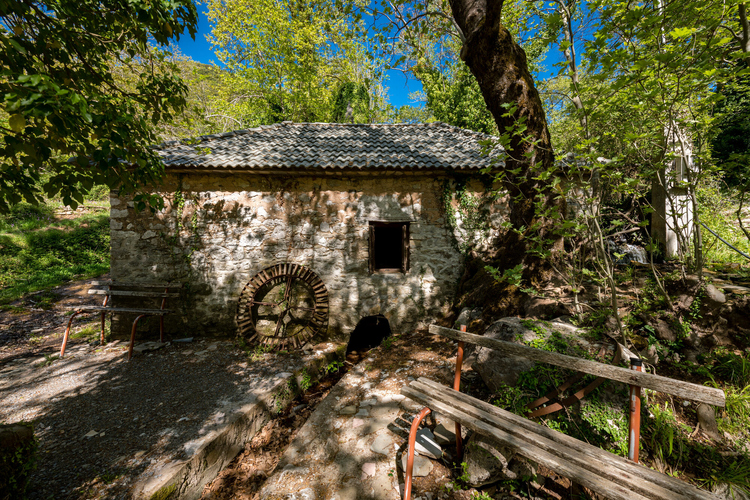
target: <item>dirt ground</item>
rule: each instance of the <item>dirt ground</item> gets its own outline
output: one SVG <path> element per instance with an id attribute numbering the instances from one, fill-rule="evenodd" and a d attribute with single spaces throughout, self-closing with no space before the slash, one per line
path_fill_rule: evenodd
<path id="1" fill-rule="evenodd" d="M 70 341 L 64 359 L 56 359 L 67 318 L 63 304 L 79 304 L 88 300 L 86 283 L 72 283 L 53 291 L 61 299 L 45 311 L 29 305 L 35 299 L 29 298 L 0 317 L 6 327 L 0 352 L 0 422 L 33 421 L 39 444 L 37 469 L 32 473 L 28 494 L 30 499 L 130 498 L 134 486 L 156 474 L 164 464 L 188 461 L 200 450 L 204 439 L 219 431 L 243 408 L 262 398 L 316 355 L 317 346 L 306 356 L 261 354 L 251 358 L 231 341 L 216 339 L 197 339 L 188 343 L 169 343 L 153 351 L 137 352 L 128 363 L 126 343 L 115 341 L 102 346 L 90 337 Z M 98 317 L 76 320 L 76 328 L 98 323 Z"/>
<path id="2" fill-rule="evenodd" d="M 0 421 L 18 417 L 36 422 L 40 445 L 40 466 L 32 480 L 30 498 L 125 498 L 129 478 L 143 471 L 161 456 L 148 450 L 161 447 L 173 437 L 151 432 L 152 424 L 166 420 L 169 429 L 185 436 L 199 432 L 198 421 L 182 420 L 192 409 L 183 395 L 216 376 L 228 379 L 221 394 L 228 395 L 249 376 L 245 366 L 235 370 L 247 357 L 228 343 L 211 348 L 209 343 L 170 346 L 147 355 L 161 371 L 177 374 L 168 383 L 161 383 L 144 364 L 133 364 L 128 370 L 140 373 L 125 384 L 121 383 L 127 366 L 121 363 L 103 363 L 95 378 L 77 381 L 65 394 L 36 394 L 37 400 L 58 398 L 62 402 L 54 413 L 37 411 L 27 400 L 25 409 L 7 402 L 0 404 Z M 365 361 L 367 370 L 391 370 L 413 355 L 415 345 L 438 366 L 447 366 L 455 360 L 454 346 L 422 331 L 416 335 L 394 337 L 376 349 L 349 355 L 344 369 L 326 378 L 300 396 L 256 435 L 235 460 L 204 488 L 202 499 L 258 499 L 260 490 L 267 478 L 273 475 L 280 457 L 295 437 L 299 429 L 347 370 Z M 68 317 L 65 305 L 99 303 L 96 297 L 88 296 L 86 282 L 72 282 L 48 292 L 32 294 L 0 311 L 0 379 L 16 370 L 46 370 L 48 379 L 62 366 L 55 358 Z M 455 490 L 448 487 L 461 472 L 456 463 L 437 463 L 428 476 L 415 479 L 414 490 L 423 499 L 470 499 L 476 493 L 473 489 Z M 500 485 L 485 491 L 495 498 L 571 498 L 575 491 L 568 480 L 549 473 L 546 481 L 539 489 L 527 484 L 526 491 L 507 491 Z M 122 358 L 123 346 L 115 344 L 104 350 L 92 339 L 78 339 L 69 343 L 69 349 L 81 357 L 97 354 L 108 361 Z M 196 377 L 183 377 L 177 366 L 201 350 L 205 354 L 191 370 Z M 745 282 L 731 284 L 730 297 L 743 301 L 748 291 Z M 169 401 L 162 404 L 163 409 L 153 414 L 154 399 L 149 395 L 165 392 Z M 97 315 L 80 315 L 73 324 L 77 328 L 97 322 Z M 107 400 L 106 412 L 91 411 L 94 394 Z M 638 288 L 637 282 L 623 285 L 625 296 Z M 144 433 L 126 437 L 122 432 L 132 427 Z M 695 425 L 693 415 L 686 415 L 685 424 Z M 75 369 L 59 376 L 76 378 Z M 474 374 L 468 369 L 463 376 L 470 382 Z M 451 375 L 449 368 L 445 373 L 446 383 Z M 132 380 L 141 380 L 149 383 L 135 384 Z M 95 430 L 96 436 L 85 437 Z"/>

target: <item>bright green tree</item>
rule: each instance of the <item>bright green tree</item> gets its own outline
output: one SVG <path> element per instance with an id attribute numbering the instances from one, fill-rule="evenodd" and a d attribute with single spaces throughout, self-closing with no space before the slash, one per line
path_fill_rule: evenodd
<path id="1" fill-rule="evenodd" d="M 219 60 L 227 67 L 226 86 L 235 96 L 236 101 L 233 114 L 243 125 L 280 122 L 286 120 L 301 122 L 327 121 L 334 119 L 336 100 L 350 89 L 365 89 L 372 100 L 378 96 L 377 88 L 380 77 L 366 50 L 363 25 L 350 13 L 325 0 L 210 0 L 208 17 L 212 24 L 211 40 Z"/>
<path id="2" fill-rule="evenodd" d="M 95 183 L 134 192 L 139 186 L 157 181 L 163 170 L 162 162 L 147 146 L 156 142 L 155 125 L 178 114 L 185 106 L 185 85 L 164 62 L 167 54 L 161 49 L 187 31 L 193 37 L 197 20 L 196 9 L 191 0 L 20 0 L 0 0 L 0 108 L 7 118 L 0 141 L 0 211 L 22 200 L 38 204 L 43 193 L 49 196 L 60 195 L 65 203 L 75 207 L 83 198 L 83 194 Z M 114 74 L 123 70 L 135 76 L 128 85 L 122 85 Z M 138 206 L 144 206 L 145 195 L 137 195 Z"/>

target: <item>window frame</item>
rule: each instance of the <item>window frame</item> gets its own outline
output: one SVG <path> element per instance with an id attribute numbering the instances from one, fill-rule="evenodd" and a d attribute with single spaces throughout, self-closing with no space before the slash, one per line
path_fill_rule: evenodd
<path id="1" fill-rule="evenodd" d="M 405 274 L 409 271 L 410 265 L 410 221 L 368 221 L 369 231 L 369 270 L 370 274 L 394 274 L 398 273 Z M 397 268 L 376 268 L 375 250 L 376 230 L 377 227 L 394 227 L 401 226 L 401 265 Z"/>

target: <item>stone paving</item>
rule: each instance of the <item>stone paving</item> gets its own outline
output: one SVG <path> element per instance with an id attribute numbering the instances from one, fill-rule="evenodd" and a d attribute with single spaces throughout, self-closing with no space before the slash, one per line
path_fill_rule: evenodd
<path id="1" fill-rule="evenodd" d="M 427 376 L 446 383 L 451 376 L 453 361 L 425 350 L 402 358 L 397 364 L 384 368 L 372 368 L 375 357 L 365 359 L 345 375 L 324 401 L 320 403 L 283 455 L 275 472 L 267 481 L 260 493 L 262 499 L 311 500 L 400 499 L 403 486 L 403 473 L 398 464 L 406 447 L 406 434 L 394 424 L 400 423 L 402 428 L 408 425 L 402 418 L 420 411 L 421 406 L 399 394 L 400 388 L 418 376 Z M 434 462 L 420 455 L 414 465 L 422 477 L 432 471 Z M 452 429 L 452 423 L 438 417 L 439 429 Z M 452 434 L 447 433 L 437 439 L 451 438 Z"/>

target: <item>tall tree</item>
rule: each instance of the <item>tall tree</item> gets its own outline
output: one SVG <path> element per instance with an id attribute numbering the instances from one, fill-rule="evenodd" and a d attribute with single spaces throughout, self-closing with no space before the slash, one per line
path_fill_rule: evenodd
<path id="1" fill-rule="evenodd" d="M 478 82 L 486 103 L 496 122 L 506 153 L 503 183 L 510 195 L 510 222 L 515 230 L 510 232 L 503 249 L 509 264 L 523 264 L 525 276 L 532 279 L 545 278 L 547 267 L 543 260 L 561 248 L 561 239 L 555 228 L 564 212 L 564 200 L 555 189 L 560 179 L 555 176 L 553 150 L 542 102 L 529 69 L 526 54 L 502 22 L 503 2 L 488 0 L 449 0 L 453 16 L 461 32 L 463 43 L 461 55 Z"/>
<path id="2" fill-rule="evenodd" d="M 162 162 L 148 147 L 156 141 L 154 125 L 180 112 L 185 106 L 185 86 L 169 65 L 160 64 L 167 56 L 161 48 L 187 31 L 193 37 L 196 31 L 197 13 L 192 0 L 154 0 L 145 3 L 133 0 L 1 0 L 0 7 L 0 108 L 7 118 L 0 141 L 0 211 L 24 199 L 32 203 L 39 202 L 43 191 L 48 196 L 60 194 L 65 203 L 74 206 L 83 199 L 83 193 L 95 183 L 135 191 L 138 186 L 157 181 L 163 170 Z M 137 77 L 127 89 L 114 77 L 117 68 L 127 68 Z M 135 200 L 142 206 L 144 195 Z"/>

